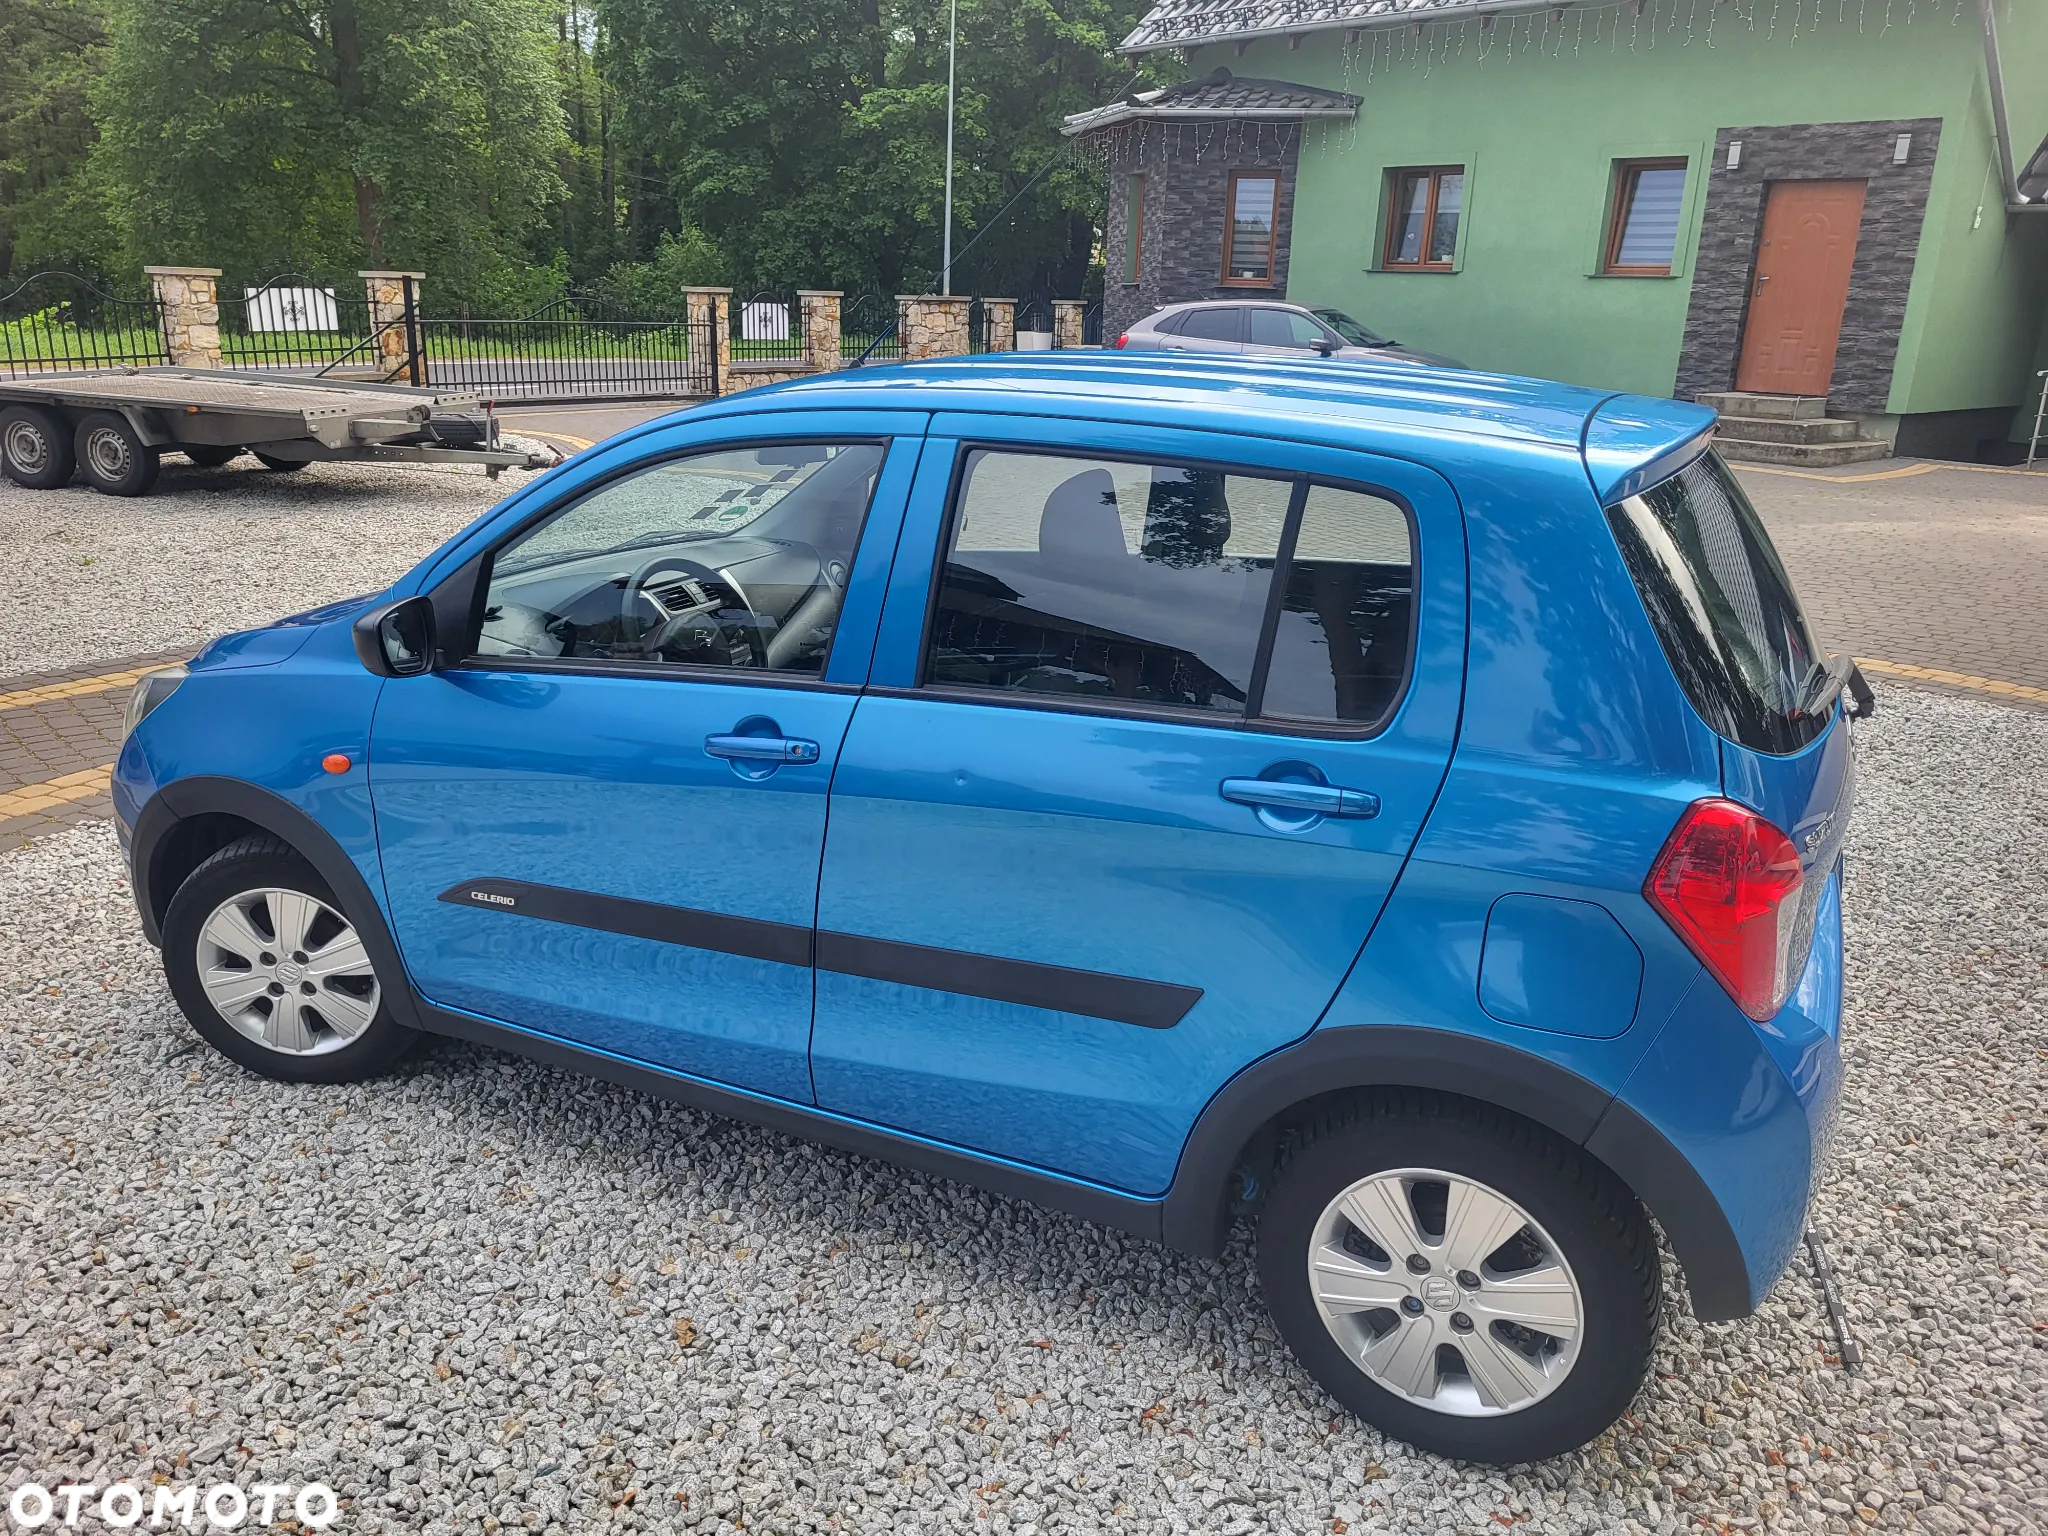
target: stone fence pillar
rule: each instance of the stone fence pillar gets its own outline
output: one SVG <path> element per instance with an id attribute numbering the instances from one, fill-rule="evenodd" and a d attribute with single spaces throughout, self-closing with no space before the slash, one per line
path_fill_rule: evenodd
<path id="1" fill-rule="evenodd" d="M 387 382 L 425 381 L 425 359 L 420 357 L 416 376 L 413 369 L 415 347 L 418 342 L 418 307 L 424 272 L 387 271 L 360 271 L 358 276 L 364 281 L 371 334 L 371 364 L 380 380 Z M 411 279 L 412 313 L 408 315 L 406 282 Z"/>
<path id="2" fill-rule="evenodd" d="M 985 318 L 985 347 L 988 352 L 1007 352 L 1016 350 L 1015 310 L 1017 301 L 1012 298 L 983 298 Z"/>
<path id="3" fill-rule="evenodd" d="M 730 391 L 731 350 L 730 305 L 731 288 L 727 287 L 685 287 L 687 333 L 690 356 L 690 381 L 694 392 L 713 396 Z M 700 356 L 708 338 L 713 344 Z"/>
<path id="4" fill-rule="evenodd" d="M 217 369 L 222 365 L 216 281 L 222 269 L 150 265 L 143 270 L 149 276 L 160 308 L 166 354 L 171 365 L 184 368 Z"/>
<path id="5" fill-rule="evenodd" d="M 970 298 L 966 296 L 904 295 L 898 297 L 899 311 L 898 337 L 901 357 L 904 362 L 967 354 L 971 351 L 969 328 Z"/>
<path id="6" fill-rule="evenodd" d="M 797 290 L 801 306 L 805 361 L 820 371 L 833 371 L 842 367 L 841 291 Z"/>
<path id="7" fill-rule="evenodd" d="M 1055 348 L 1077 348 L 1083 344 L 1083 326 L 1084 302 L 1077 299 L 1056 299 L 1052 301 L 1053 317 L 1053 344 Z"/>

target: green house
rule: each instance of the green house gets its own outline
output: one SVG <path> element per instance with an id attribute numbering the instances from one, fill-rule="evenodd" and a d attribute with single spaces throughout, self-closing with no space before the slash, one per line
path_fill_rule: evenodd
<path id="1" fill-rule="evenodd" d="M 1205 298 L 1276 298 L 1344 310 L 1374 330 L 1476 366 L 1657 395 L 1712 396 L 1724 409 L 1723 435 L 1769 441 L 1756 455 L 1824 463 L 1883 453 L 2002 459 L 2032 431 L 2048 337 L 2048 0 L 1160 0 L 1122 46 L 1127 55 L 1169 55 L 1187 79 L 1068 119 L 1067 132 L 1110 167 L 1105 338 L 1161 305 Z"/>

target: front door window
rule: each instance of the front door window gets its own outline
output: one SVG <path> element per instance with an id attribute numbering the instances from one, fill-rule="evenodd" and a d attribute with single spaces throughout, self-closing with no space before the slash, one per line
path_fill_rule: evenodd
<path id="1" fill-rule="evenodd" d="M 878 445 L 821 443 L 736 447 L 662 462 L 612 480 L 516 538 L 494 557 L 475 654 L 488 660 L 575 660 L 699 666 L 822 675 L 883 450 Z"/>

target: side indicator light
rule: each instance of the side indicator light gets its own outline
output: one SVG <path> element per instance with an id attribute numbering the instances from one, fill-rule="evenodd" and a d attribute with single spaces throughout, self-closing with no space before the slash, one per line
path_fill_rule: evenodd
<path id="1" fill-rule="evenodd" d="M 326 755 L 322 760 L 322 769 L 331 774 L 344 774 L 352 768 L 352 759 L 345 754 L 337 752 Z"/>

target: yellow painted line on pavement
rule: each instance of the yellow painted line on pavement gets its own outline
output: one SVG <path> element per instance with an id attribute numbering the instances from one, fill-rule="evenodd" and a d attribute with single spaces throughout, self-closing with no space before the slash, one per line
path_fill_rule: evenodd
<path id="1" fill-rule="evenodd" d="M 1859 656 L 1856 664 L 1866 671 L 1908 680 L 1931 682 L 2007 698 L 2021 698 L 2048 705 L 2048 689 L 1934 668 L 1875 660 Z"/>
<path id="2" fill-rule="evenodd" d="M 1947 470 L 2048 479 L 2048 470 L 1942 461 L 1920 463 L 1896 469 L 1862 474 L 1837 475 L 1788 469 L 1743 462 L 1731 462 L 1731 467 L 1746 472 L 1835 483 L 1860 483 L 1908 478 Z"/>
<path id="3" fill-rule="evenodd" d="M 157 668 L 149 667 L 92 676 L 7 692 L 0 692 L 0 711 L 31 707 L 57 700 L 87 696 L 131 686 L 145 673 Z"/>
<path id="4" fill-rule="evenodd" d="M 0 821 L 51 809 L 108 792 L 112 763 L 79 771 L 47 781 L 0 793 Z"/>
<path id="5" fill-rule="evenodd" d="M 1847 475 L 1836 475 L 1764 466 L 1751 463 L 1731 461 L 1731 467 L 1745 472 L 1820 481 L 1828 483 L 1860 483 L 1908 478 L 1932 473 L 1939 468 L 1964 466 L 1947 466 L 1925 463 L 1886 471 Z"/>

